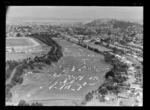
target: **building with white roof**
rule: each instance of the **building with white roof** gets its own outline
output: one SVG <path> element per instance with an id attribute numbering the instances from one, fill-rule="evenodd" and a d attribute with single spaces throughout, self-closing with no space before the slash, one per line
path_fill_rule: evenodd
<path id="1" fill-rule="evenodd" d="M 131 71 L 135 70 L 134 69 L 134 67 L 132 66 L 129 68 L 127 68 Z"/>

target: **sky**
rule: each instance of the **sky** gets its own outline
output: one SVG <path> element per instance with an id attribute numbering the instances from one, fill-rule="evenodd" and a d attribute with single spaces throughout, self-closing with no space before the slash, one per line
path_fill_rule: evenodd
<path id="1" fill-rule="evenodd" d="M 123 6 L 118 7 L 108 6 L 110 7 L 102 6 L 104 7 L 100 6 L 11 6 L 8 11 L 7 15 L 8 19 L 10 17 L 35 17 L 56 18 L 84 18 L 94 19 L 105 18 L 120 19 L 143 20 L 143 7 L 121 7 Z"/>

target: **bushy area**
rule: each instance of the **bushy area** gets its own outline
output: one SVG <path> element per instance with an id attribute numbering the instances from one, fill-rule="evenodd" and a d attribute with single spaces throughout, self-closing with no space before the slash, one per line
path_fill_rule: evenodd
<path id="1" fill-rule="evenodd" d="M 32 37 L 33 37 L 37 39 L 50 46 L 52 46 L 52 48 L 47 54 L 42 56 L 43 57 L 35 57 L 35 61 L 37 62 L 41 62 L 45 63 L 49 65 L 51 65 L 51 61 L 54 62 L 58 62 L 58 61 L 63 55 L 61 51 L 62 51 L 62 47 L 53 40 L 49 36 L 44 34 L 45 35 L 41 34 L 33 34 L 29 36 Z"/>
<path id="2" fill-rule="evenodd" d="M 90 92 L 88 92 L 85 97 L 85 101 L 91 101 L 93 97 L 93 94 Z"/>
<path id="3" fill-rule="evenodd" d="M 11 100 L 12 96 L 12 95 L 11 91 L 10 91 L 13 86 L 12 84 L 6 84 L 5 93 L 6 97 L 5 98 L 6 101 Z"/>
<path id="4" fill-rule="evenodd" d="M 110 91 L 116 94 L 117 94 L 121 91 L 123 86 L 122 85 L 127 79 L 127 72 L 128 66 L 125 64 L 121 62 L 116 58 L 112 55 L 108 53 L 106 54 L 105 55 L 105 61 L 111 64 L 114 67 L 110 70 L 112 71 L 107 72 L 105 76 L 106 80 L 102 86 L 98 88 L 99 93 L 104 94 L 104 95 L 108 93 L 108 91 Z"/>
<path id="5" fill-rule="evenodd" d="M 17 105 L 20 106 L 43 106 L 43 104 L 38 102 L 32 103 L 33 104 L 29 104 L 24 100 L 20 100 L 19 104 Z"/>

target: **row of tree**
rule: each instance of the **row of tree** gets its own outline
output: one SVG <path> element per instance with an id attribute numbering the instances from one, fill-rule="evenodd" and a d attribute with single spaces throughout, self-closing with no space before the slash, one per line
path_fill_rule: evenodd
<path id="1" fill-rule="evenodd" d="M 25 101 L 25 100 L 20 100 L 19 104 L 17 105 L 20 106 L 43 106 L 43 104 L 38 102 L 37 102 L 30 104 Z"/>
<path id="2" fill-rule="evenodd" d="M 104 84 L 98 89 L 99 93 L 103 94 L 107 94 L 109 90 L 110 91 L 114 93 L 117 94 L 121 91 L 122 87 L 121 85 L 128 79 L 127 76 L 127 72 L 128 66 L 124 63 L 123 63 L 116 58 L 115 57 L 115 56 L 108 53 L 106 54 L 105 55 L 105 62 L 109 63 L 114 67 L 110 70 L 112 71 L 107 72 L 105 76 L 106 80 Z"/>

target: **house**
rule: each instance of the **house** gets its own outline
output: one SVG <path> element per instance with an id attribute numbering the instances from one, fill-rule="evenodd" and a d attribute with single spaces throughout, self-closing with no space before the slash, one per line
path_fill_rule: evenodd
<path id="1" fill-rule="evenodd" d="M 109 102 L 116 101 L 117 97 L 113 94 L 107 94 L 109 95 L 105 95 L 104 99 L 106 100 L 104 101 L 111 101 Z"/>
<path id="2" fill-rule="evenodd" d="M 91 39 L 87 39 L 89 40 L 83 40 L 83 42 L 87 43 L 91 41 Z"/>
<path id="3" fill-rule="evenodd" d="M 102 45 L 107 46 L 107 43 L 105 42 L 102 43 L 104 44 Z"/>
<path id="4" fill-rule="evenodd" d="M 136 58 L 140 61 L 143 61 L 143 58 L 141 57 Z"/>
<path id="5" fill-rule="evenodd" d="M 114 42 L 114 45 L 118 45 L 118 42 Z"/>
<path id="6" fill-rule="evenodd" d="M 132 65 L 133 63 L 131 61 L 127 60 L 123 63 L 126 63 L 128 65 Z"/>
<path id="7" fill-rule="evenodd" d="M 117 54 L 114 56 L 120 58 L 121 56 Z"/>
<path id="8" fill-rule="evenodd" d="M 128 96 L 129 98 L 128 93 L 122 92 L 124 93 L 118 93 L 118 97 L 124 98 L 128 98 Z"/>
<path id="9" fill-rule="evenodd" d="M 129 67 L 131 68 L 127 68 L 131 71 L 134 71 L 135 70 L 133 66 Z"/>

